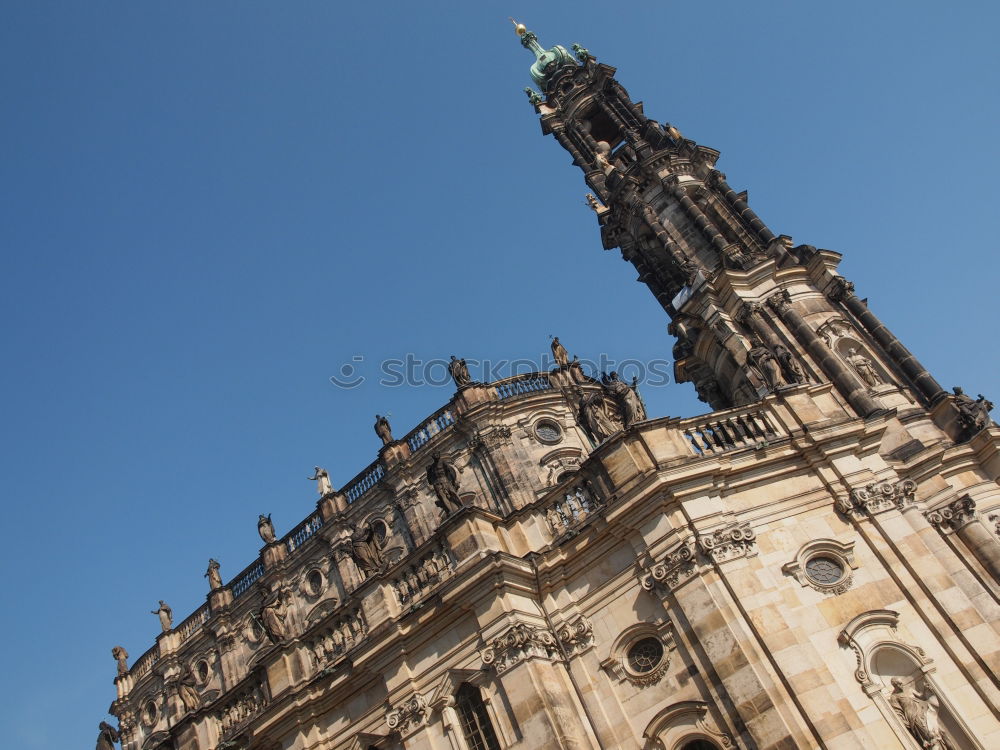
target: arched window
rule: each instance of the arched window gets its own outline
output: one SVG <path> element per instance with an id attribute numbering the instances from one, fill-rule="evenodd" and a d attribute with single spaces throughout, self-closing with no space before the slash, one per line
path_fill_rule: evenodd
<path id="1" fill-rule="evenodd" d="M 685 743 L 681 746 L 680 750 L 718 750 L 718 746 L 709 741 L 702 739 L 696 739 Z"/>
<path id="2" fill-rule="evenodd" d="M 459 716 L 463 733 L 467 743 L 469 750 L 500 750 L 500 746 L 479 689 L 468 683 L 463 683 L 455 695 L 455 707 Z"/>

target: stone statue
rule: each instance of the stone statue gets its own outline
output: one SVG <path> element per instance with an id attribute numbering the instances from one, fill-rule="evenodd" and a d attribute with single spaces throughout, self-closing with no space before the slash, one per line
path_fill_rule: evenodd
<path id="1" fill-rule="evenodd" d="M 604 208 L 599 202 L 597 198 L 591 193 L 585 193 L 585 199 L 587 204 L 595 213 L 600 214 Z"/>
<path id="2" fill-rule="evenodd" d="M 127 660 L 129 656 L 125 648 L 121 646 L 114 646 L 111 651 L 113 657 L 117 663 L 117 674 L 120 676 L 127 674 L 128 670 Z"/>
<path id="3" fill-rule="evenodd" d="M 272 544 L 276 542 L 276 537 L 270 514 L 266 516 L 260 513 L 257 527 L 261 539 L 267 544 Z M 319 477 L 312 477 L 315 479 Z M 316 467 L 318 472 L 318 467 Z"/>
<path id="4" fill-rule="evenodd" d="M 858 352 L 857 348 L 850 348 L 846 360 L 854 369 L 865 384 L 871 387 L 875 387 L 883 382 L 875 369 L 871 360 Z"/>
<path id="5" fill-rule="evenodd" d="M 223 586 L 220 571 L 220 565 L 218 561 L 213 558 L 210 558 L 207 571 L 203 576 L 209 578 L 210 590 L 214 591 L 222 588 Z"/>
<path id="6" fill-rule="evenodd" d="M 327 471 L 319 466 L 314 466 L 314 476 L 307 478 L 311 481 L 316 481 L 319 494 L 323 497 L 334 492 Z M 268 519 L 271 518 L 269 514 Z"/>
<path id="7" fill-rule="evenodd" d="M 980 393 L 975 401 L 965 393 L 961 387 L 953 387 L 954 403 L 958 413 L 958 422 L 962 427 L 966 437 L 970 437 L 989 425 L 990 421 L 989 413 L 995 405 Z"/>
<path id="8" fill-rule="evenodd" d="M 458 471 L 452 463 L 443 457 L 439 452 L 435 452 L 432 457 L 433 459 L 426 472 L 427 481 L 437 496 L 436 504 L 448 515 L 462 508 L 463 504 L 458 493 L 459 486 L 458 479 Z"/>
<path id="9" fill-rule="evenodd" d="M 453 379 L 457 387 L 461 388 L 472 383 L 472 380 L 465 359 L 459 359 L 452 355 L 448 368 L 449 373 Z"/>
<path id="10" fill-rule="evenodd" d="M 605 389 L 618 405 L 622 416 L 624 429 L 627 429 L 633 425 L 645 419 L 645 411 L 636 391 L 627 384 L 619 379 L 617 372 L 613 372 L 609 375 L 605 374 L 602 379 Z"/>
<path id="11" fill-rule="evenodd" d="M 99 724 L 99 735 L 96 744 L 96 750 L 115 750 L 115 744 L 121 740 L 119 733 L 115 728 L 103 721 Z"/>
<path id="12" fill-rule="evenodd" d="M 901 678 L 892 678 L 891 683 L 893 690 L 889 702 L 920 746 L 929 750 L 958 750 L 958 745 L 938 721 L 938 713 L 939 701 L 928 684 L 923 695 L 918 695 L 912 690 L 907 691 Z"/>
<path id="13" fill-rule="evenodd" d="M 366 577 L 378 573 L 384 565 L 385 561 L 383 551 L 385 544 L 385 530 L 380 521 L 355 530 L 352 536 L 352 557 L 360 570 L 364 573 Z"/>
<path id="14" fill-rule="evenodd" d="M 788 348 L 781 344 L 776 344 L 774 351 L 775 355 L 781 365 L 784 374 L 787 382 L 791 383 L 800 384 L 806 382 L 806 378 L 804 373 L 791 352 Z"/>
<path id="15" fill-rule="evenodd" d="M 781 366 L 774 354 L 763 344 L 757 343 L 747 354 L 746 359 L 747 363 L 758 376 L 771 391 L 785 383 L 781 370 Z"/>
<path id="16" fill-rule="evenodd" d="M 607 176 L 617 168 L 611 162 L 609 158 L 611 151 L 610 145 L 605 141 L 598 141 L 594 158 L 599 169 Z"/>
<path id="17" fill-rule="evenodd" d="M 383 445 L 388 445 L 394 442 L 389 421 L 385 416 L 376 414 L 376 420 L 374 425 L 374 429 L 376 433 L 382 441 Z"/>
<path id="18" fill-rule="evenodd" d="M 195 687 L 196 683 L 194 676 L 188 669 L 184 676 L 180 681 L 178 688 L 178 693 L 181 700 L 186 711 L 196 711 L 201 705 L 201 698 Z"/>
<path id="19" fill-rule="evenodd" d="M 287 639 L 287 633 L 285 627 L 286 616 L 280 592 L 276 592 L 273 597 L 265 602 L 260 611 L 260 620 L 269 639 L 276 644 Z"/>
<path id="20" fill-rule="evenodd" d="M 564 369 L 568 367 L 569 363 L 569 357 L 568 352 L 560 342 L 559 337 L 554 337 L 551 344 L 551 351 L 559 369 Z"/>
<path id="21" fill-rule="evenodd" d="M 572 46 L 574 53 L 580 62 L 585 63 L 592 60 L 597 60 L 588 50 L 576 42 Z"/>
<path id="22" fill-rule="evenodd" d="M 617 431 L 621 430 L 622 426 L 617 417 L 609 412 L 604 394 L 598 392 L 586 397 L 581 395 L 579 403 L 579 410 L 581 423 L 596 443 L 601 443 Z"/>
<path id="23" fill-rule="evenodd" d="M 524 91 L 532 105 L 539 106 L 543 102 L 542 98 L 540 94 L 530 87 L 525 87 Z"/>
<path id="24" fill-rule="evenodd" d="M 159 609 L 150 612 L 158 615 L 161 626 L 162 632 L 166 633 L 170 631 L 172 627 L 172 610 L 163 600 L 159 600 Z"/>

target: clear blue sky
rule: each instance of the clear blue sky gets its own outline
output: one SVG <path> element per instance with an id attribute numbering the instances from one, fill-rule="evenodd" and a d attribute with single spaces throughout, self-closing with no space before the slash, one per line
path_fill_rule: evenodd
<path id="1" fill-rule="evenodd" d="M 159 627 L 150 611 L 162 597 L 181 619 L 204 601 L 206 560 L 216 556 L 227 581 L 257 553 L 256 514 L 270 512 L 282 534 L 314 508 L 313 464 L 325 466 L 339 486 L 376 457 L 373 415 L 388 412 L 399 435 L 449 399 L 448 387 L 336 389 L 328 379 L 357 354 L 370 377 L 384 357 L 538 357 L 554 333 L 581 357 L 670 358 L 666 318 L 617 252 L 603 252 L 580 174 L 552 138 L 544 138 L 523 92 L 531 56 L 518 45 L 506 16 L 525 21 L 546 44 L 580 42 L 610 65 L 648 114 L 723 152 L 720 166 L 774 231 L 846 255 L 842 269 L 875 310 L 943 383 L 998 397 L 996 329 L 998 119 L 1000 9 L 995 3 L 867 2 L 466 2 L 462 3 L 206 2 L 4 2 L 0 44 L 2 179 L 0 186 L 3 442 L 0 451 L 5 497 L 6 644 L 0 710 L 10 746 L 60 749 L 90 744 L 114 694 L 111 647 L 120 642 L 136 658 L 151 645 Z M 654 416 L 704 412 L 690 385 L 670 385 L 644 391 Z"/>

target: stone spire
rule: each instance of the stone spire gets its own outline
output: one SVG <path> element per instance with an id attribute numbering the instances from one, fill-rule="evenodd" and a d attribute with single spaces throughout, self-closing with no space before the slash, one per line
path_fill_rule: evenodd
<path id="1" fill-rule="evenodd" d="M 522 44 L 536 55 L 530 72 L 542 95 L 529 95 L 545 136 L 551 134 L 572 157 L 592 193 L 605 208 L 596 213 L 605 249 L 618 248 L 672 320 L 670 331 L 679 338 L 674 348 L 676 381 L 693 383 L 701 399 L 717 409 L 754 402 L 770 392 L 828 380 L 859 415 L 866 416 L 886 408 L 878 393 L 901 386 L 909 387 L 927 404 L 943 398 L 943 390 L 865 307 L 842 289 L 838 254 L 805 245 L 794 247 L 789 237 L 775 235 L 749 206 L 746 192 L 736 192 L 716 165 L 719 152 L 683 137 L 677 127 L 650 119 L 615 78 L 616 70 L 575 44 L 576 59 L 560 45 L 545 50 L 526 26 L 514 24 Z M 849 360 L 851 348 L 872 363 L 867 380 Z"/>

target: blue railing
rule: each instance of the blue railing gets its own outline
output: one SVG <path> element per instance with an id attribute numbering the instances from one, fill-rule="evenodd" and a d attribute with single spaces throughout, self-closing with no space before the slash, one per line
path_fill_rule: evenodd
<path id="1" fill-rule="evenodd" d="M 503 400 L 515 396 L 522 395 L 547 390 L 552 387 L 546 375 L 535 374 L 521 379 L 499 384 L 494 387 L 499 400 Z"/>
<path id="2" fill-rule="evenodd" d="M 287 536 L 287 547 L 290 555 L 307 540 L 313 536 L 323 525 L 323 520 L 321 515 L 317 513 L 301 523 Z"/>
<path id="3" fill-rule="evenodd" d="M 384 469 L 380 463 L 377 463 L 363 475 L 346 489 L 345 494 L 349 503 L 355 502 L 366 493 L 380 481 L 384 475 Z"/>
<path id="4" fill-rule="evenodd" d="M 262 562 L 258 560 L 238 576 L 230 586 L 235 599 L 247 591 L 253 584 L 257 580 L 264 574 L 264 567 Z"/>
<path id="5" fill-rule="evenodd" d="M 428 442 L 431 438 L 456 422 L 452 409 L 447 409 L 430 418 L 407 438 L 407 442 L 412 453 Z"/>

